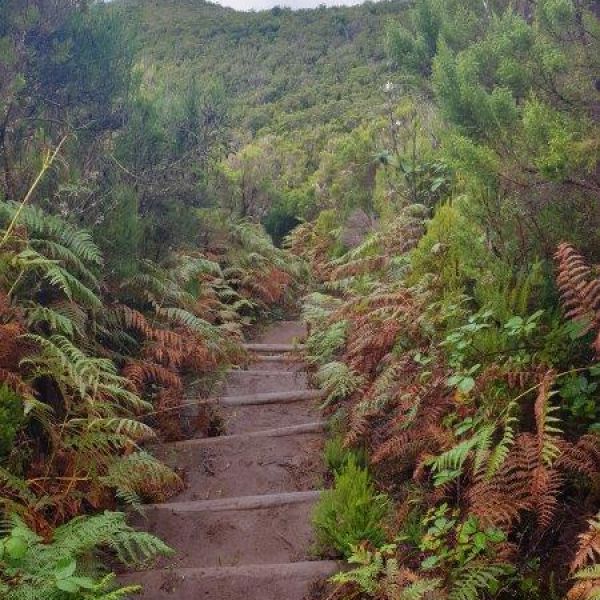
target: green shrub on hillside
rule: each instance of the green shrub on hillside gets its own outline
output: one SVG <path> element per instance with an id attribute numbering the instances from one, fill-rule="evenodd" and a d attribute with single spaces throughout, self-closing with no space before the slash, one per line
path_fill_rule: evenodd
<path id="1" fill-rule="evenodd" d="M 351 460 L 355 460 L 359 467 L 365 468 L 367 463 L 366 454 L 363 449 L 350 449 L 344 446 L 343 436 L 337 435 L 327 440 L 324 449 L 324 454 L 325 462 L 329 470 L 334 474 L 342 472 L 348 465 Z"/>
<path id="2" fill-rule="evenodd" d="M 350 555 L 353 547 L 363 541 L 368 541 L 377 547 L 385 542 L 385 534 L 383 522 L 388 512 L 388 497 L 377 493 L 367 470 L 359 465 L 355 455 L 350 455 L 346 465 L 335 476 L 335 484 L 333 489 L 324 492 L 315 510 L 313 521 L 317 534 L 318 542 L 322 548 L 332 548 L 346 557 Z"/>

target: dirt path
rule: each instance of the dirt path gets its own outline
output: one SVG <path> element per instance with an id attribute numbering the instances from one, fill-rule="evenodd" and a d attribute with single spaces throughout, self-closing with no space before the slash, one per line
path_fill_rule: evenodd
<path id="1" fill-rule="evenodd" d="M 315 560 L 312 551 L 313 536 L 310 515 L 322 484 L 322 457 L 323 426 L 314 393 L 308 393 L 306 376 L 300 365 L 281 360 L 284 347 L 305 334 L 300 323 L 287 321 L 271 327 L 257 342 L 272 345 L 257 348 L 260 359 L 244 371 L 230 372 L 221 402 L 226 431 L 223 437 L 196 439 L 165 445 L 160 451 L 170 465 L 185 469 L 188 488 L 168 503 L 147 507 L 144 527 L 158 535 L 177 551 L 176 556 L 165 561 L 154 570 L 135 574 L 130 578 L 145 584 L 144 600 L 174 599 L 182 600 L 303 600 L 312 581 L 335 572 L 336 562 Z"/>

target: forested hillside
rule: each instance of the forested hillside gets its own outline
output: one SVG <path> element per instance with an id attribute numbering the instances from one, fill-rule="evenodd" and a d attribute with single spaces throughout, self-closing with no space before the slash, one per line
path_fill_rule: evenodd
<path id="1" fill-rule="evenodd" d="M 375 130 L 383 126 L 378 119 L 390 111 L 384 87 L 389 73 L 389 61 L 384 48 L 384 30 L 389 18 L 400 18 L 406 11 L 405 0 L 370 3 L 358 6 L 297 11 L 277 8 L 261 13 L 241 13 L 197 0 L 175 1 L 123 0 L 126 13 L 138 32 L 138 56 L 146 92 L 162 104 L 189 94 L 216 98 L 229 139 L 225 156 L 212 172 L 214 194 L 208 201 L 228 205 L 239 213 L 260 218 L 278 239 L 294 225 L 297 216 L 315 216 L 315 207 L 329 198 L 331 188 L 336 198 L 353 194 L 349 202 L 368 204 L 373 181 L 376 149 Z M 348 173 L 342 182 L 342 167 Z"/>
<path id="2" fill-rule="evenodd" d="M 242 340 L 254 324 L 273 317 L 293 298 L 310 328 L 303 351 L 315 386 L 323 390 L 330 436 L 323 453 L 330 474 L 313 518 L 320 557 L 347 559 L 350 567 L 312 591 L 314 598 L 398 600 L 550 599 L 591 600 L 600 598 L 600 10 L 595 0 L 418 0 L 293 12 L 285 8 L 247 14 L 192 0 L 119 0 L 107 4 L 81 0 L 3 0 L 0 9 L 0 596 L 11 599 L 106 600 L 129 597 L 138 589 L 115 585 L 114 562 L 146 567 L 155 557 L 173 552 L 159 539 L 129 526 L 122 510 L 166 500 L 185 486 L 179 474 L 152 456 L 146 442 L 220 433 L 216 415 L 202 408 L 192 425 L 182 417 L 185 406 L 209 395 L 224 369 L 249 361 Z"/>

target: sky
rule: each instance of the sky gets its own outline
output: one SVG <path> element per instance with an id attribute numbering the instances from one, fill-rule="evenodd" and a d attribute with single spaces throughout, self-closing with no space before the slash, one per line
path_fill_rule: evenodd
<path id="1" fill-rule="evenodd" d="M 323 4 L 328 6 L 341 5 L 348 5 L 359 4 L 363 0 L 212 0 L 224 6 L 227 6 L 239 10 L 260 10 L 273 8 L 275 6 L 282 6 L 289 7 L 293 9 L 310 8 L 315 8 Z"/>

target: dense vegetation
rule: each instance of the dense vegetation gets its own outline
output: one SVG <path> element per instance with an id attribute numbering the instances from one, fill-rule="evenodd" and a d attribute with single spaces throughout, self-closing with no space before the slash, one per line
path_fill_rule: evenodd
<path id="1" fill-rule="evenodd" d="M 600 257 L 598 232 L 600 175 L 598 64 L 600 25 L 592 3 L 553 0 L 520 3 L 417 0 L 405 21 L 387 25 L 386 44 L 395 72 L 387 89 L 395 99 L 393 126 L 377 139 L 382 159 L 374 179 L 386 205 L 374 205 L 379 225 L 355 247 L 346 248 L 338 214 L 327 210 L 292 233 L 292 249 L 309 258 L 322 289 L 307 298 L 304 314 L 313 327 L 307 350 L 318 382 L 328 390 L 327 407 L 348 448 L 367 449 L 372 475 L 393 506 L 386 517 L 378 517 L 387 530 L 386 540 L 374 536 L 378 511 L 373 495 L 368 503 L 369 543 L 356 544 L 352 535 L 334 536 L 327 523 L 344 523 L 345 471 L 337 475 L 334 491 L 322 500 L 316 523 L 330 543 L 359 567 L 338 576 L 334 598 L 546 598 L 593 599 L 600 593 L 598 526 L 600 455 L 598 431 L 598 272 L 593 266 Z M 334 514 L 323 524 L 324 511 Z"/>
<path id="2" fill-rule="evenodd" d="M 0 540 L 0 592 L 13 598 L 117 598 L 126 596 L 90 559 L 110 550 L 124 564 L 138 564 L 170 550 L 150 536 L 129 529 L 117 507 L 165 498 L 179 489 L 181 480 L 141 447 L 153 435 L 176 440 L 186 435 L 177 411 L 186 401 L 188 374 L 208 384 L 226 364 L 245 360 L 239 344 L 243 329 L 281 300 L 300 269 L 285 251 L 274 248 L 259 221 L 279 240 L 303 219 L 288 238 L 290 251 L 307 259 L 316 291 L 305 299 L 304 314 L 312 329 L 306 349 L 317 383 L 327 390 L 333 435 L 325 450 L 334 483 L 315 513 L 319 542 L 359 566 L 337 576 L 331 598 L 424 599 L 522 598 L 591 600 L 600 596 L 599 432 L 600 238 L 600 26 L 597 3 L 590 0 L 420 0 L 293 12 L 284 8 L 248 15 L 198 1 L 123 0 L 108 6 L 65 0 L 0 3 L 0 498 L 5 521 Z"/>
<path id="3" fill-rule="evenodd" d="M 203 211 L 206 173 L 221 145 L 220 116 L 211 98 L 189 94 L 165 110 L 146 96 L 134 68 L 134 44 L 121 16 L 112 8 L 79 2 L 42 1 L 0 3 L 0 512 L 3 518 L 0 546 L 0 596 L 10 598 L 120 598 L 130 594 L 133 588 L 116 589 L 112 577 L 99 571 L 97 558 L 111 549 L 113 557 L 130 566 L 171 551 L 158 540 L 129 528 L 120 512 L 99 512 L 163 499 L 181 489 L 181 478 L 146 452 L 141 444 L 157 436 L 174 440 L 186 435 L 178 411 L 186 402 L 188 374 L 201 383 L 229 363 L 245 360 L 241 345 L 243 329 L 275 303 L 283 300 L 295 267 L 255 224 L 234 220 L 224 210 Z M 191 400 L 211 390 L 207 384 L 193 389 Z"/>
<path id="4" fill-rule="evenodd" d="M 197 0 L 122 0 L 128 16 L 136 24 L 144 85 L 166 99 L 176 100 L 194 86 L 201 93 L 217 94 L 227 112 L 226 124 L 229 151 L 210 173 L 213 204 L 229 207 L 239 214 L 261 219 L 278 240 L 302 217 L 314 217 L 322 204 L 357 203 L 370 204 L 376 163 L 374 134 L 380 116 L 386 114 L 388 103 L 384 89 L 388 62 L 383 43 L 383 31 L 389 18 L 405 12 L 405 0 L 369 3 L 359 6 L 297 11 L 278 8 L 258 13 L 241 13 Z"/>

